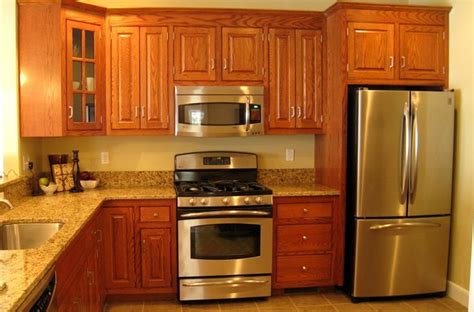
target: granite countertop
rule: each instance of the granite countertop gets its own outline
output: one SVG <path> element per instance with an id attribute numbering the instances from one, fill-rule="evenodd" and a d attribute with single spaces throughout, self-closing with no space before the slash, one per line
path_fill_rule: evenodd
<path id="1" fill-rule="evenodd" d="M 273 190 L 273 197 L 281 197 L 304 196 L 330 196 L 339 195 L 340 193 L 338 190 L 321 185 L 317 184 L 292 185 L 274 184 L 276 185 L 268 184 L 266 186 Z"/>
<path id="2" fill-rule="evenodd" d="M 23 200 L 12 210 L 0 216 L 0 224 L 4 224 L 20 222 L 64 222 L 63 228 L 44 244 L 38 248 L 26 250 L 0 250 L 0 281 L 6 282 L 7 286 L 6 290 L 0 291 L 0 311 L 11 311 L 16 310 L 26 297 L 57 260 L 61 253 L 70 243 L 91 218 L 104 200 L 133 199 L 168 199 L 177 197 L 173 187 L 139 187 L 141 188 L 113 189 L 105 189 L 89 190 L 79 194 L 63 193 L 51 196 L 27 197 Z"/>
<path id="3" fill-rule="evenodd" d="M 0 293 L 0 311 L 15 310 L 54 264 L 60 255 L 86 224 L 104 201 L 109 200 L 132 199 L 165 199 L 176 198 L 174 187 L 170 186 L 160 187 L 111 188 L 91 190 L 76 194 L 66 193 L 56 194 L 52 196 L 26 197 L 12 210 L 0 216 L 0 224 L 4 224 L 20 222 L 64 222 L 63 228 L 49 240 L 38 248 L 26 250 L 16 250 L 8 251 L 0 250 L 0 281 L 6 282 L 8 288 Z M 303 185 L 277 185 L 266 185 L 272 189 L 274 197 L 291 196 L 322 196 L 339 195 L 339 191 L 320 185 L 307 184 Z"/>

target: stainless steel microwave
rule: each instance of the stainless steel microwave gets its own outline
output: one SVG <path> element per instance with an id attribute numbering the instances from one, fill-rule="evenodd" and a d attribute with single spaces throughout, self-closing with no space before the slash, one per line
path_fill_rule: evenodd
<path id="1" fill-rule="evenodd" d="M 264 131 L 263 117 L 264 115 L 264 88 L 259 86 L 175 86 L 176 119 L 175 126 L 176 124 L 175 135 L 180 136 L 209 137 L 242 136 L 262 135 Z"/>

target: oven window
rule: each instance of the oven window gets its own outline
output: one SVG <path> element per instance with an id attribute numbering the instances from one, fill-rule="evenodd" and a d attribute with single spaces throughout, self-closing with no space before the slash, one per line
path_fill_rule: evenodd
<path id="1" fill-rule="evenodd" d="M 245 125 L 245 104 L 239 103 L 199 103 L 197 104 L 188 104 L 179 106 L 178 111 L 178 115 L 179 123 L 183 124 L 198 125 L 220 126 Z M 252 104 L 250 107 L 250 123 L 261 123 L 261 106 L 258 104 Z"/>
<path id="2" fill-rule="evenodd" d="M 191 229 L 191 258 L 196 259 L 234 259 L 255 257 L 260 256 L 260 241 L 261 229 L 259 225 L 247 224 L 214 224 L 210 225 L 193 226 Z"/>

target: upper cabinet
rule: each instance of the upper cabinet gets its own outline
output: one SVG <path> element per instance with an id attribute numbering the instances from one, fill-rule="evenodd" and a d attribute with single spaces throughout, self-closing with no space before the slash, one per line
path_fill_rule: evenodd
<path id="1" fill-rule="evenodd" d="M 57 1 L 34 3 L 30 1 L 18 0 L 19 39 L 20 103 L 20 127 L 22 137 L 53 137 L 71 135 L 104 135 L 105 81 L 105 73 L 103 60 L 104 44 L 102 36 L 106 10 L 96 10 L 92 12 L 62 7 Z"/>
<path id="2" fill-rule="evenodd" d="M 213 27 L 175 27 L 173 35 L 174 45 L 174 64 L 173 71 L 175 80 L 187 81 L 191 80 L 212 81 L 216 80 L 216 29 Z"/>
<path id="3" fill-rule="evenodd" d="M 264 32 L 262 28 L 230 28 L 224 27 L 222 30 L 222 59 L 223 69 L 222 76 L 223 80 L 258 81 L 264 80 Z"/>
<path id="4" fill-rule="evenodd" d="M 322 85 L 322 54 L 322 34 L 321 30 L 270 29 L 269 38 L 270 42 L 269 55 L 270 71 L 268 117 L 268 132 L 273 133 L 320 133 L 322 129 L 323 116 L 322 103 L 323 90 Z"/>

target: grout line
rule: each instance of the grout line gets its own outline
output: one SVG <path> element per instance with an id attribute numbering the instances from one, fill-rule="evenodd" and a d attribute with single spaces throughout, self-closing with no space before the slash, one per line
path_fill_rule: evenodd
<path id="1" fill-rule="evenodd" d="M 408 307 L 413 311 L 416 311 L 415 307 L 411 306 L 408 302 L 404 301 L 401 302 Z"/>
<path id="2" fill-rule="evenodd" d="M 441 298 L 435 298 L 435 301 L 439 304 L 440 304 L 445 307 L 449 310 L 452 311 L 456 311 L 454 310 L 456 309 L 452 308 L 443 302 L 442 303 Z"/>
<path id="3" fill-rule="evenodd" d="M 290 302 L 293 306 L 295 309 L 295 311 L 298 311 L 298 308 L 292 299 L 291 296 L 286 295 L 284 296 L 288 298 Z"/>

